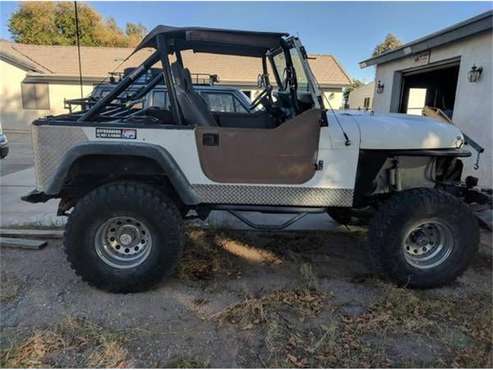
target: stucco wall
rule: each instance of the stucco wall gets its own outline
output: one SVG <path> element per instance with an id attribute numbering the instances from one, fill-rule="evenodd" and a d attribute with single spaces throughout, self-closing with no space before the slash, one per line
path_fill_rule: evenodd
<path id="1" fill-rule="evenodd" d="M 343 95 L 342 88 L 324 88 L 322 89 L 321 89 L 324 96 L 324 104 L 326 104 L 326 100 L 327 98 L 330 103 L 331 107 L 334 109 L 341 109 L 343 106 Z"/>
<path id="2" fill-rule="evenodd" d="M 465 161 L 466 167 L 465 175 L 472 175 L 480 178 L 480 185 L 487 187 L 493 187 L 493 178 L 492 174 L 493 162 L 493 112 L 492 108 L 493 94 L 493 72 L 492 57 L 493 33 L 489 32 L 481 34 L 447 45 L 431 50 L 429 63 L 433 63 L 448 59 L 460 57 L 460 65 L 454 110 L 453 121 L 459 127 L 468 135 L 485 148 L 485 153 L 481 155 L 480 170 L 475 170 L 471 167 L 475 160 L 475 156 Z M 380 80 L 385 86 L 383 94 L 375 94 L 373 107 L 376 112 L 389 112 L 391 108 L 391 102 L 392 94 L 399 94 L 398 89 L 393 89 L 394 74 L 417 66 L 413 56 L 401 59 L 377 66 L 375 81 Z M 484 67 L 480 82 L 472 83 L 468 81 L 467 74 L 473 65 Z"/>
<path id="3" fill-rule="evenodd" d="M 7 132 L 12 129 L 17 130 L 23 130 L 28 131 L 30 123 L 35 119 L 40 116 L 48 114 L 48 111 L 44 110 L 24 110 L 22 106 L 21 91 L 21 82 L 24 80 L 26 73 L 25 71 L 1 60 L 0 61 L 0 118 L 3 129 Z"/>
<path id="4" fill-rule="evenodd" d="M 80 85 L 76 84 L 57 84 L 49 83 L 50 105 L 50 114 L 54 114 L 67 113 L 68 111 L 64 109 L 64 99 L 80 98 L 81 94 L 80 89 Z M 94 87 L 93 85 L 83 85 L 83 96 L 88 96 L 92 91 Z"/>
<path id="5" fill-rule="evenodd" d="M 0 59 L 0 117 L 3 129 L 7 132 L 18 131 L 22 131 L 29 132 L 32 121 L 40 117 L 52 114 L 58 114 L 66 112 L 64 109 L 64 98 L 80 98 L 80 86 L 77 84 L 59 84 L 49 83 L 48 92 L 49 90 L 50 110 L 24 109 L 22 104 L 21 85 L 26 76 L 27 72 Z M 83 90 L 85 95 L 89 94 L 93 89 L 93 85 L 84 85 Z"/>
<path id="6" fill-rule="evenodd" d="M 359 87 L 350 92 L 349 96 L 348 103 L 350 109 L 364 109 L 364 98 L 370 98 L 370 102 L 369 109 L 373 108 L 372 107 L 375 85 L 373 81 L 367 84 Z"/>

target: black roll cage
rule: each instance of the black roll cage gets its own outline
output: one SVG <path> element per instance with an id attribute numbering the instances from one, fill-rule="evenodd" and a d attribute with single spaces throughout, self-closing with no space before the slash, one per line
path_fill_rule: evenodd
<path id="1" fill-rule="evenodd" d="M 172 74 L 169 55 L 174 54 L 179 65 L 184 68 L 181 51 L 190 49 L 196 52 L 216 53 L 230 55 L 241 55 L 261 57 L 263 74 L 269 84 L 267 60 L 269 61 L 277 84 L 280 89 L 289 90 L 294 110 L 298 113 L 297 84 L 296 71 L 293 65 L 290 49 L 294 47 L 294 37 L 285 38 L 289 34 L 281 33 L 274 33 L 211 29 L 201 28 L 179 28 L 163 26 L 158 26 L 146 36 L 132 54 L 145 47 L 152 47 L 156 49 L 142 64 L 130 73 L 122 78 L 110 92 L 81 114 L 77 121 L 81 122 L 94 120 L 103 110 L 107 106 L 158 62 L 162 64 L 162 75 L 157 75 L 129 99 L 134 100 L 144 96 L 159 82 L 164 80 L 167 87 L 171 110 L 174 121 L 179 125 L 183 125 L 183 116 L 178 102 Z M 283 52 L 286 61 L 285 76 L 285 85 L 282 81 L 274 61 L 274 57 Z"/>

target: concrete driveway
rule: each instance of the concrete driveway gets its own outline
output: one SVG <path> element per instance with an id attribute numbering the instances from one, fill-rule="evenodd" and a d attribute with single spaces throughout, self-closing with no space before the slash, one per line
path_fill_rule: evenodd
<path id="1" fill-rule="evenodd" d="M 56 216 L 57 202 L 54 200 L 44 204 L 32 204 L 21 201 L 20 197 L 28 193 L 35 188 L 35 184 L 32 149 L 31 138 L 30 134 L 8 134 L 9 144 L 9 155 L 4 159 L 0 161 L 0 203 L 1 207 L 0 214 L 0 223 L 1 227 L 45 227 L 62 226 L 64 219 Z"/>
<path id="2" fill-rule="evenodd" d="M 30 133 L 8 133 L 7 136 L 8 136 L 10 151 L 9 155 L 4 159 L 0 160 L 0 175 L 3 176 L 23 170 L 32 167 L 33 163 L 32 142 Z"/>

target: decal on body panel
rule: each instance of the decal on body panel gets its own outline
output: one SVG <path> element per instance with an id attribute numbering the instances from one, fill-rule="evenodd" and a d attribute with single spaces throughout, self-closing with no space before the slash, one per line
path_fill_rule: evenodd
<path id="1" fill-rule="evenodd" d="M 96 130 L 96 135 L 95 133 L 96 138 L 115 139 L 122 139 L 133 140 L 137 139 L 137 129 L 127 128 L 104 128 L 98 127 L 94 130 Z"/>

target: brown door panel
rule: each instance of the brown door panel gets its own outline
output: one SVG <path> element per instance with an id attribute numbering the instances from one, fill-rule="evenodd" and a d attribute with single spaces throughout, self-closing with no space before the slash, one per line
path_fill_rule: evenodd
<path id="1" fill-rule="evenodd" d="M 202 169 L 208 178 L 216 182 L 239 183 L 300 184 L 305 182 L 312 178 L 315 172 L 315 162 L 318 149 L 321 120 L 321 109 L 313 109 L 303 113 L 274 129 L 259 129 L 216 127 L 196 127 L 195 132 L 199 156 Z"/>

